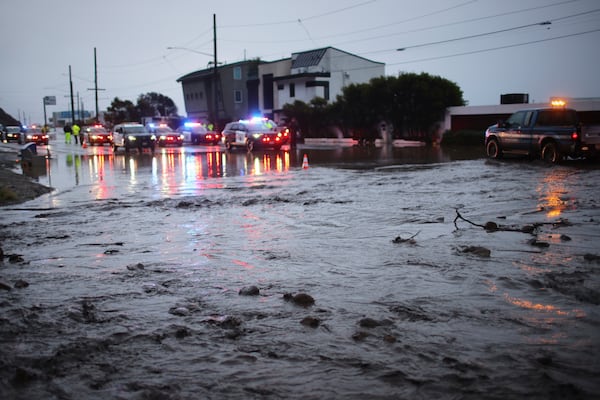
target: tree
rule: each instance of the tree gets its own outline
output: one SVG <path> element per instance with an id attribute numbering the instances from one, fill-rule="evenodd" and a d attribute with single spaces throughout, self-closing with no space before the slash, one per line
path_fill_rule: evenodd
<path id="1" fill-rule="evenodd" d="M 325 137 L 329 136 L 328 130 L 334 123 L 334 115 L 332 107 L 324 98 L 316 97 L 308 104 L 301 101 L 297 100 L 292 104 L 285 104 L 283 108 L 284 113 L 289 120 L 296 119 L 298 122 L 298 127 L 303 137 Z"/>
<path id="2" fill-rule="evenodd" d="M 140 121 L 140 114 L 137 108 L 131 101 L 127 100 L 121 100 L 117 97 L 115 97 L 111 104 L 107 109 L 108 112 L 106 116 L 106 119 L 109 124 L 114 125 L 121 123 L 125 121 Z"/>
<path id="3" fill-rule="evenodd" d="M 408 73 L 393 77 L 378 77 L 365 84 L 354 84 L 347 86 L 343 89 L 342 95 L 337 98 L 334 108 L 345 130 L 357 132 L 363 137 L 371 138 L 378 133 L 378 127 L 381 122 L 389 122 L 393 127 L 395 136 L 406 137 L 419 137 L 429 140 L 436 128 L 436 124 L 444 118 L 446 107 L 464 105 L 463 95 L 460 89 L 456 84 L 438 76 L 432 76 L 426 73 L 417 74 Z"/>
<path id="4" fill-rule="evenodd" d="M 171 98 L 155 92 L 148 93 L 139 95 L 135 106 L 130 100 L 120 100 L 117 96 L 107 109 L 108 113 L 106 117 L 107 122 L 113 125 L 126 121 L 139 122 L 142 117 L 177 117 L 177 107 Z"/>
<path id="5" fill-rule="evenodd" d="M 173 100 L 167 96 L 154 92 L 151 92 L 139 95 L 137 102 L 137 108 L 141 116 L 146 117 L 164 117 L 177 116 L 177 108 Z"/>

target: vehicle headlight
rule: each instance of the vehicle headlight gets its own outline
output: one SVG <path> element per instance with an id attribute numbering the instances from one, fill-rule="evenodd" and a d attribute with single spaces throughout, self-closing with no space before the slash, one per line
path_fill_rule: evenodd
<path id="1" fill-rule="evenodd" d="M 130 135 L 129 137 L 128 135 L 128 140 L 131 141 L 135 141 L 136 139 L 136 137 L 132 135 Z"/>
<path id="2" fill-rule="evenodd" d="M 166 141 L 166 136 L 165 135 L 161 135 L 160 138 L 160 140 L 164 141 L 165 139 Z"/>
<path id="3" fill-rule="evenodd" d="M 254 133 L 253 135 L 252 133 L 253 138 L 257 139 L 260 138 L 261 134 L 259 133 Z"/>
<path id="4" fill-rule="evenodd" d="M 179 136 L 180 140 L 184 140 L 184 135 L 181 135 Z"/>
<path id="5" fill-rule="evenodd" d="M 156 136 L 155 135 L 151 135 L 151 140 L 154 141 L 156 140 Z"/>

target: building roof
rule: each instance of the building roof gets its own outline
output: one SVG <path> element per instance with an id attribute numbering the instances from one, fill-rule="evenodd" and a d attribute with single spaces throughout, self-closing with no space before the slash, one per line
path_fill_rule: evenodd
<path id="1" fill-rule="evenodd" d="M 321 61 L 326 52 L 330 48 L 324 48 L 298 53 L 294 53 L 292 57 L 292 64 L 291 68 L 303 68 L 313 66 L 317 66 Z"/>
<path id="2" fill-rule="evenodd" d="M 214 73 L 214 67 L 204 69 L 195 71 L 187 74 L 181 77 L 176 80 L 178 82 L 187 81 L 195 79 L 212 77 Z M 236 66 L 240 66 L 255 63 L 261 64 L 266 62 L 259 59 L 253 59 L 251 60 L 247 60 L 218 66 L 217 70 L 220 71 L 226 69 L 230 69 Z"/>
<path id="3" fill-rule="evenodd" d="M 331 73 L 329 72 L 319 72 L 315 73 L 302 73 L 294 74 L 283 76 L 278 76 L 273 78 L 273 81 L 282 81 L 295 79 L 308 78 L 327 78 L 331 77 Z"/>
<path id="4" fill-rule="evenodd" d="M 334 50 L 338 52 L 346 54 L 376 64 L 385 65 L 385 63 L 375 61 L 359 56 L 355 54 L 344 51 L 334 47 L 328 47 L 301 52 L 292 53 L 292 64 L 291 68 L 301 68 L 318 65 L 328 50 Z"/>

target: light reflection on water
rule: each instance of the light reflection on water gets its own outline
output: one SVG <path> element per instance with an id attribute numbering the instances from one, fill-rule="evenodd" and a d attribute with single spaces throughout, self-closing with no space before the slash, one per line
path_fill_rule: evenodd
<path id="1" fill-rule="evenodd" d="M 565 185 L 566 180 L 571 179 L 572 171 L 568 170 L 552 168 L 553 169 L 549 169 L 543 180 L 537 185 L 537 191 L 539 194 L 539 209 L 545 211 L 548 218 L 555 218 L 560 216 L 565 209 L 570 208 L 574 208 L 574 199 L 570 197 L 567 197 L 568 192 Z"/>
<path id="2" fill-rule="evenodd" d="M 481 149 L 453 150 L 446 151 L 440 148 L 422 147 L 398 148 L 399 147 L 306 146 L 293 150 L 247 152 L 243 151 L 228 152 L 217 146 L 204 147 L 190 146 L 175 148 L 161 148 L 153 155 L 147 152 L 126 154 L 120 151 L 114 155 L 112 148 L 91 146 L 85 149 L 61 143 L 57 143 L 49 146 L 52 157 L 45 166 L 23 172 L 44 184 L 62 190 L 75 186 L 92 184 L 98 186 L 96 190 L 99 198 L 111 197 L 109 187 L 114 186 L 116 181 L 121 181 L 121 175 L 127 175 L 130 186 L 138 185 L 140 174 L 151 176 L 153 185 L 164 186 L 161 190 L 165 194 L 171 194 L 178 188 L 190 188 L 207 184 L 212 186 L 217 183 L 208 183 L 211 179 L 241 176 L 258 176 L 268 174 L 281 174 L 295 168 L 301 168 L 304 154 L 308 156 L 310 166 L 325 166 L 363 168 L 401 164 L 437 163 L 463 159 L 481 158 Z"/>

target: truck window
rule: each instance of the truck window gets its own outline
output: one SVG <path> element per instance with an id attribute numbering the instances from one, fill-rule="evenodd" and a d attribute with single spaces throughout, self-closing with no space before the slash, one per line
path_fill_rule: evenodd
<path id="1" fill-rule="evenodd" d="M 571 110 L 558 109 L 556 110 L 541 110 L 539 114 L 538 118 L 536 122 L 536 126 L 572 126 L 577 125 L 577 117 L 575 111 Z"/>
<path id="2" fill-rule="evenodd" d="M 532 118 L 534 114 L 534 112 L 533 111 L 530 111 L 526 112 L 523 125 L 525 127 L 530 127 L 532 123 Z"/>
<path id="3" fill-rule="evenodd" d="M 507 125 L 511 128 L 517 128 L 523 126 L 525 114 L 522 110 L 511 115 L 506 122 Z"/>

